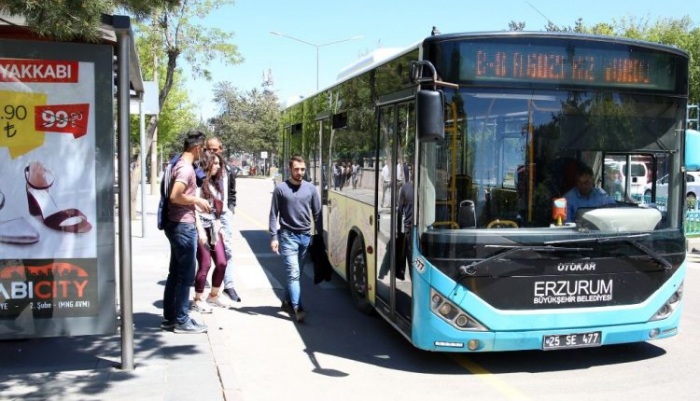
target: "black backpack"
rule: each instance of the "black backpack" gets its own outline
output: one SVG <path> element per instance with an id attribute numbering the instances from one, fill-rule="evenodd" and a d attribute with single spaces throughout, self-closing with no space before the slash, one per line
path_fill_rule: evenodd
<path id="1" fill-rule="evenodd" d="M 164 230 L 165 222 L 167 221 L 169 198 L 171 187 L 171 180 L 172 168 L 179 158 L 180 157 L 176 157 L 168 163 L 165 169 L 160 185 L 160 193 L 161 197 L 159 203 L 157 215 L 157 226 L 159 230 Z"/>

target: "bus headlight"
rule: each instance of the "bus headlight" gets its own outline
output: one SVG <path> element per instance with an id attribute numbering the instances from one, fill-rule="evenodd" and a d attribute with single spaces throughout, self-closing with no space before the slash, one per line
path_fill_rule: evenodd
<path id="1" fill-rule="evenodd" d="M 487 328 L 445 297 L 433 289 L 431 289 L 431 311 L 454 327 L 460 330 L 479 331 L 487 331 Z"/>
<path id="2" fill-rule="evenodd" d="M 656 321 L 664 319 L 670 316 L 680 304 L 683 294 L 683 283 L 682 281 L 677 290 L 671 295 L 667 301 L 655 314 L 649 321 Z"/>

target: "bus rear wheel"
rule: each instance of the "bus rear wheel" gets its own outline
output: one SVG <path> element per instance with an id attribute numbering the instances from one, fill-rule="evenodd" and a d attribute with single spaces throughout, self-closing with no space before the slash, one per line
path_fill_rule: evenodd
<path id="1" fill-rule="evenodd" d="M 363 240 L 357 237 L 353 242 L 351 253 L 348 265 L 348 282 L 352 300 L 355 307 L 363 313 L 370 314 L 373 312 L 373 307 L 369 300 L 368 281 L 366 257 L 364 251 Z"/>

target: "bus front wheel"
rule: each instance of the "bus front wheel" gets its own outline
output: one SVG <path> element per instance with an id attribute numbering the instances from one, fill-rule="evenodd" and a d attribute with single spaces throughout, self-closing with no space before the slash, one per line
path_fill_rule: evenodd
<path id="1" fill-rule="evenodd" d="M 370 314 L 374 311 L 369 299 L 367 266 L 363 243 L 362 239 L 356 238 L 353 242 L 348 267 L 348 282 L 352 300 L 353 303 L 357 309 L 366 314 Z"/>

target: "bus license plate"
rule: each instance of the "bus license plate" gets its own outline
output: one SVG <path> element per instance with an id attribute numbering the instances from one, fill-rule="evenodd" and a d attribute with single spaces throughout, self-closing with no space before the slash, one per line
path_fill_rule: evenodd
<path id="1" fill-rule="evenodd" d="M 561 349 L 587 347 L 601 346 L 601 332 L 589 332 L 587 333 L 580 333 L 544 336 L 543 339 L 543 350 Z"/>

